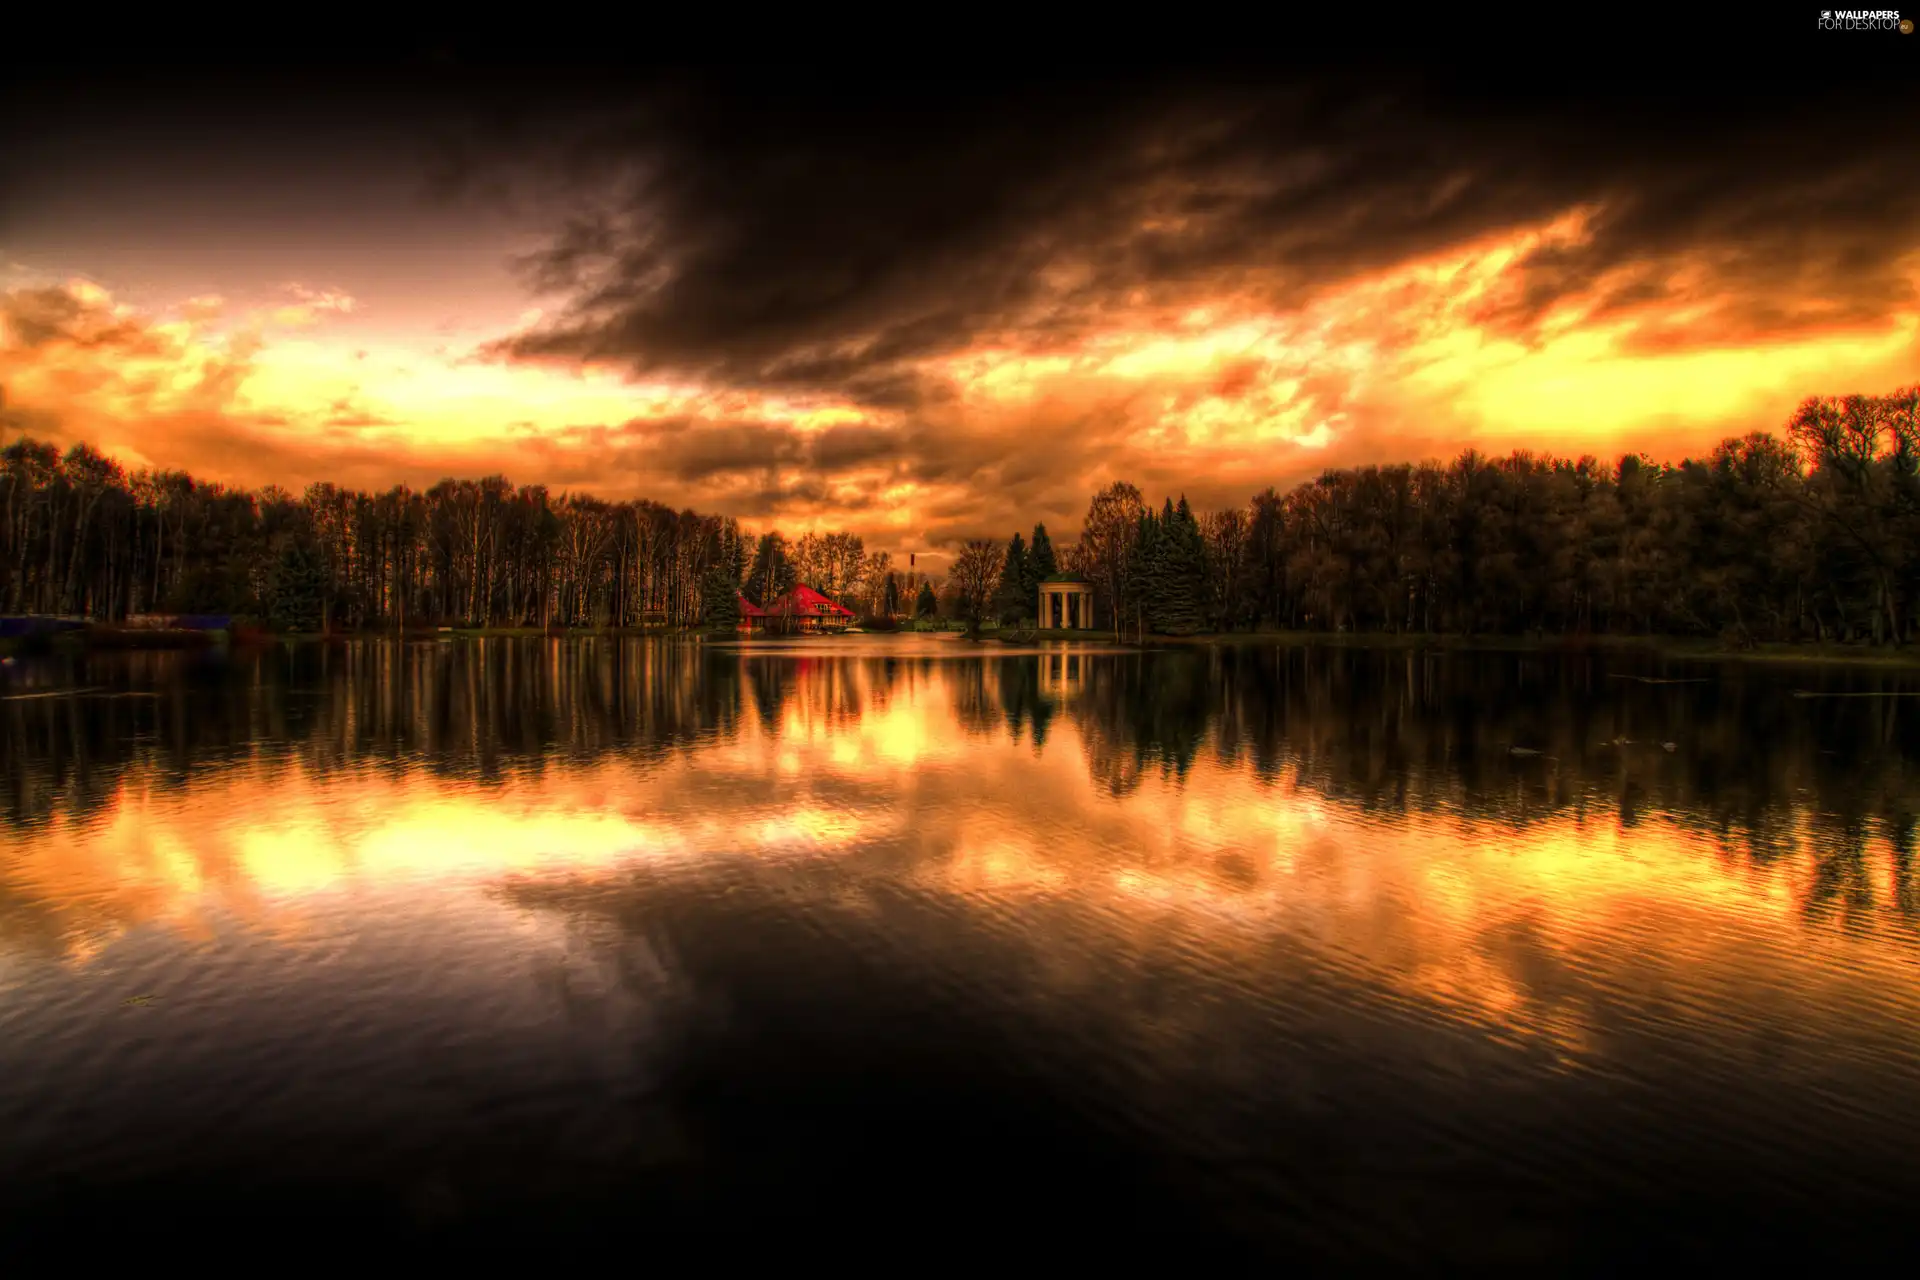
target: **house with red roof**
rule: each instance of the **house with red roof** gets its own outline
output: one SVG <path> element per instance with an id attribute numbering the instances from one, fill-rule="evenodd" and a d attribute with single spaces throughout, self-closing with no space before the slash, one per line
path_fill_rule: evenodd
<path id="1" fill-rule="evenodd" d="M 798 585 L 766 608 L 770 628 L 775 630 L 805 632 L 835 632 L 844 630 L 856 620 L 853 611 L 808 586 Z"/>
<path id="2" fill-rule="evenodd" d="M 737 632 L 750 633 L 764 632 L 768 629 L 769 611 L 749 600 L 742 593 L 739 597 L 739 618 L 736 626 Z"/>

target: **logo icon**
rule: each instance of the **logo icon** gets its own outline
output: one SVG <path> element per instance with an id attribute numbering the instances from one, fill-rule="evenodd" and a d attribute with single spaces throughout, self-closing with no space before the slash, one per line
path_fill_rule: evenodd
<path id="1" fill-rule="evenodd" d="M 1898 10 L 1820 10 L 1820 30 L 1857 31 L 1884 31 L 1897 30 L 1903 34 L 1913 34 L 1915 23 L 1913 19 L 1904 17 Z"/>

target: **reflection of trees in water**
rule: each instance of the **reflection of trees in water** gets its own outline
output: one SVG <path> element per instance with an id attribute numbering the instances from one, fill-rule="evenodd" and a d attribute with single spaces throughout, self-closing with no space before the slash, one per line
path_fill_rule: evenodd
<path id="1" fill-rule="evenodd" d="M 1025 738 L 1030 741 L 1036 754 L 1044 750 L 1055 707 L 1055 700 L 1043 688 L 1042 663 L 1065 661 L 1062 655 L 1052 655 L 1027 661 L 1012 659 L 998 663 L 998 688 L 1000 705 L 1010 737 L 1017 744 Z M 1077 671 L 1080 663 L 1090 661 L 1075 655 L 1073 659 Z"/>
<path id="2" fill-rule="evenodd" d="M 36 825 L 60 811 L 79 818 L 96 812 L 113 800 L 125 767 L 136 761 L 150 769 L 157 786 L 175 785 L 190 772 L 250 756 L 257 735 L 271 730 L 249 683 L 225 678 L 226 672 L 199 655 L 134 654 L 81 671 L 55 669 L 30 692 L 36 695 L 54 689 L 81 690 L 72 696 L 19 697 L 11 687 L 0 712 L 0 815 L 12 827 Z M 266 746 L 264 755 L 284 754 L 285 747 Z"/>
<path id="3" fill-rule="evenodd" d="M 320 772 L 371 762 L 418 764 L 439 772 L 486 780 L 557 757 L 589 759 L 608 753 L 686 750 L 702 737 L 733 734 L 742 719 L 741 665 L 687 645 L 585 639 L 564 642 L 491 640 L 448 644 L 297 646 L 229 660 L 152 654 L 93 656 L 64 674 L 78 695 L 0 703 L 0 817 L 13 826 L 35 825 L 59 811 L 80 817 L 110 800 L 128 768 L 141 767 L 162 787 L 234 762 L 288 759 Z"/>
<path id="4" fill-rule="evenodd" d="M 963 730 L 970 736 L 987 737 L 995 735 L 1005 727 L 1005 715 L 999 692 L 1000 677 L 999 664 L 990 664 L 985 661 L 966 661 L 953 664 L 951 670 L 947 673 L 955 716 Z"/>
<path id="5" fill-rule="evenodd" d="M 781 729 L 783 692 L 786 681 L 778 666 L 770 661 L 747 664 L 745 676 L 761 731 L 770 735 L 777 735 Z"/>
<path id="6" fill-rule="evenodd" d="M 1838 923 L 1853 932 L 1869 928 L 1874 907 L 1874 893 L 1867 867 L 1869 835 L 1866 822 L 1858 816 L 1838 817 L 1817 814 L 1814 825 L 1819 834 L 1814 844 L 1812 880 L 1801 909 L 1810 922 Z M 1896 848 L 1894 855 L 1897 876 L 1900 859 Z M 1901 895 L 1896 889 L 1896 905 Z"/>
<path id="7" fill-rule="evenodd" d="M 1150 768 L 1164 776 L 1184 779 L 1205 740 L 1215 707 L 1208 681 L 1212 666 L 1207 656 L 1196 652 L 1123 655 L 1092 664 L 1072 708 L 1095 780 L 1113 795 L 1126 794 Z"/>
<path id="8" fill-rule="evenodd" d="M 1861 919 L 1875 904 L 1866 848 L 1876 833 L 1891 842 L 1893 905 L 1912 918 L 1920 895 L 1912 871 L 1913 786 L 1909 762 L 1920 757 L 1920 719 L 1902 698 L 1794 696 L 1796 688 L 1825 695 L 1888 692 L 1899 688 L 1897 674 L 1856 670 L 1794 671 L 1733 667 L 1662 677 L 1597 659 L 1372 651 L 1328 648 L 1153 653 L 1097 661 L 1073 709 L 1094 778 L 1113 794 L 1125 794 L 1150 772 L 1184 778 L 1197 754 L 1272 782 L 1283 777 L 1362 812 L 1452 814 L 1522 826 L 1544 819 L 1615 819 L 1631 827 L 1652 815 L 1718 836 L 1727 848 L 1764 865 L 1811 847 L 1817 866 L 1805 908 L 1812 914 Z"/>
<path id="9" fill-rule="evenodd" d="M 860 660 L 770 653 L 743 659 L 735 677 L 746 682 L 761 731 L 774 736 L 782 732 L 790 712 L 809 725 L 840 729 L 852 727 L 869 715 L 887 710 L 896 695 L 909 693 L 925 682 L 933 664 L 927 660 L 892 658 Z"/>
<path id="10" fill-rule="evenodd" d="M 1914 873 L 1915 820 L 1911 812 L 1903 810 L 1888 816 L 1885 821 L 1892 859 L 1893 906 L 1902 917 L 1920 920 L 1920 884 Z"/>
<path id="11" fill-rule="evenodd" d="M 403 761 L 482 780 L 552 759 L 672 752 L 755 727 L 777 734 L 791 713 L 812 726 L 848 726 L 928 687 L 943 692 L 966 733 L 1045 747 L 1056 715 L 1072 719 L 1096 783 L 1123 796 L 1152 774 L 1178 785 L 1200 761 L 1247 771 L 1269 784 L 1285 778 L 1360 812 L 1454 814 L 1512 824 L 1572 817 L 1635 824 L 1656 816 L 1718 837 L 1731 853 L 1766 865 L 1812 848 L 1818 862 L 1805 907 L 1845 920 L 1889 891 L 1900 910 L 1914 911 L 1912 759 L 1920 758 L 1920 725 L 1912 703 L 1887 697 L 1792 697 L 1797 686 L 1821 694 L 1890 692 L 1900 676 L 1866 669 L 1791 672 L 1759 667 L 1707 668 L 1698 683 L 1651 683 L 1602 659 L 1318 649 L 1178 650 L 1139 654 L 1050 654 L 968 658 L 741 655 L 652 640 L 501 641 L 297 647 L 232 659 L 186 654 L 95 655 L 56 675 L 87 694 L 0 702 L 0 815 L 15 827 L 99 810 L 135 764 L 162 787 L 231 763 L 287 758 L 319 771 L 370 761 Z M 1892 844 L 1891 888 L 1874 878 L 1866 848 L 1879 839 Z"/>

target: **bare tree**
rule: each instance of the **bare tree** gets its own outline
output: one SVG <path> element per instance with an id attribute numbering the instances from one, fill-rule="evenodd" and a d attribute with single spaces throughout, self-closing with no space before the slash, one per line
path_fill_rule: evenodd
<path id="1" fill-rule="evenodd" d="M 954 564 L 950 576 L 954 602 L 970 632 L 977 632 L 981 620 L 987 614 L 997 587 L 1001 560 L 1000 549 L 991 541 L 975 539 L 966 543 Z"/>
<path id="2" fill-rule="evenodd" d="M 1211 624 L 1217 629 L 1229 629 L 1240 620 L 1236 613 L 1242 595 L 1248 557 L 1250 521 L 1245 509 L 1229 509 L 1209 513 L 1202 518 L 1201 526 L 1207 549 L 1207 608 Z"/>
<path id="3" fill-rule="evenodd" d="M 789 544 L 788 557 L 799 583 L 822 590 L 826 571 L 824 538 L 817 534 L 808 531 Z"/>
<path id="4" fill-rule="evenodd" d="M 1128 597 L 1128 576 L 1131 551 L 1142 516 L 1146 510 L 1140 491 L 1129 482 L 1115 481 L 1096 495 L 1091 501 L 1079 543 L 1072 558 L 1075 569 L 1091 578 L 1106 595 L 1107 606 L 1118 637 L 1120 622 L 1120 603 Z"/>
<path id="5" fill-rule="evenodd" d="M 864 612 L 870 616 L 877 616 L 887 611 L 885 597 L 886 582 L 891 573 L 891 555 L 884 551 L 869 552 L 863 559 L 856 587 Z"/>

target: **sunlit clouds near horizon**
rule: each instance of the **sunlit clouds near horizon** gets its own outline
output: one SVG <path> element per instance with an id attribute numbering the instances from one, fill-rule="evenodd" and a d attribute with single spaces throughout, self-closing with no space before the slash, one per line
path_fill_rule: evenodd
<path id="1" fill-rule="evenodd" d="M 190 160 L 214 142 L 183 123 L 148 130 L 183 176 L 124 178 L 105 144 L 61 170 L 62 199 L 103 202 L 85 224 L 20 199 L 0 240 L 0 371 L 7 435 L 92 444 L 121 462 L 253 487 L 326 481 L 372 490 L 480 475 L 734 515 L 751 529 L 850 529 L 877 549 L 928 551 L 1045 522 L 1070 538 L 1092 492 L 1115 478 L 1215 507 L 1340 466 L 1448 458 L 1467 448 L 1673 459 L 1750 430 L 1777 430 L 1804 396 L 1891 389 L 1920 371 L 1920 174 L 1910 130 L 1834 137 L 1814 109 L 1786 132 L 1728 113 L 1678 127 L 1577 104 L 1508 115 L 1449 101 L 1415 116 L 1389 92 L 1163 92 L 1125 98 L 1126 110 L 1063 109 L 1020 132 L 1004 105 L 944 114 L 919 103 L 888 125 L 812 100 L 781 121 L 682 85 L 665 108 L 613 127 L 583 113 L 512 133 L 435 123 L 453 159 L 410 175 L 387 157 L 357 211 L 299 219 L 297 178 L 274 207 L 223 212 L 249 175 L 241 159 L 198 179 Z M 473 213 L 502 189 L 518 196 L 514 227 Z M 524 157 L 558 137 L 574 150 L 533 178 Z M 334 174 L 352 173 L 348 144 L 322 138 Z"/>

